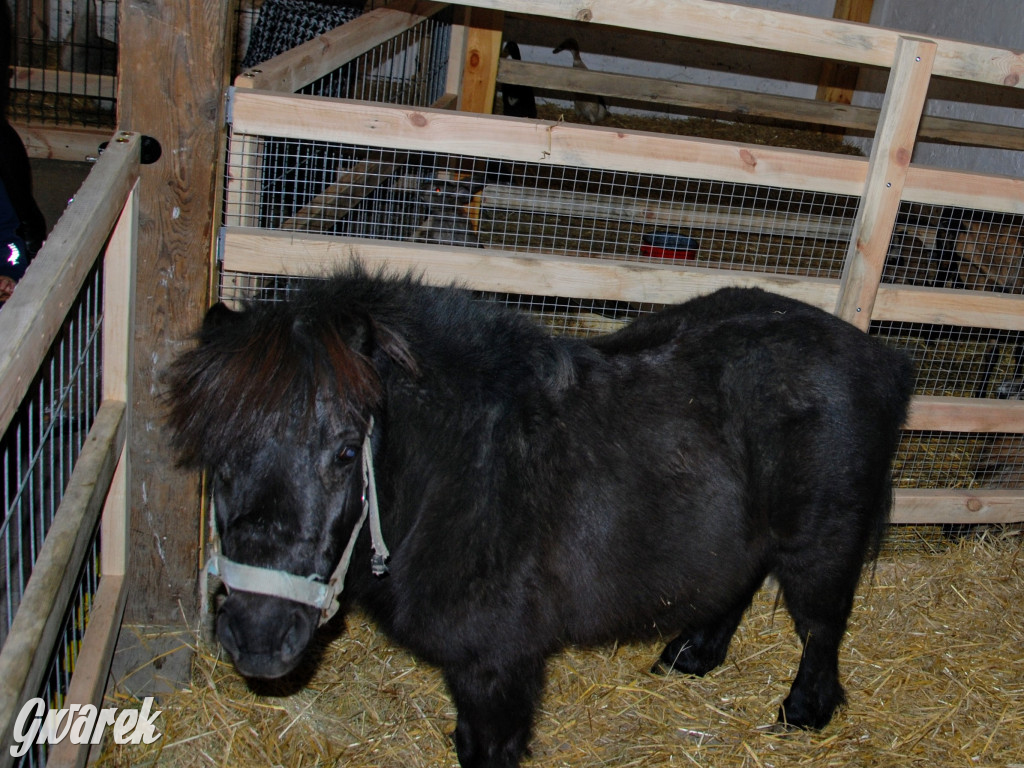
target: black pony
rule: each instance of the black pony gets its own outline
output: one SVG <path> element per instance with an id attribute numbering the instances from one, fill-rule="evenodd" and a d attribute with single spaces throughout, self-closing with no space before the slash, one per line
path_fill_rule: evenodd
<path id="1" fill-rule="evenodd" d="M 672 637 L 655 668 L 702 675 L 721 663 L 741 617 L 765 576 L 775 575 L 804 647 L 798 673 L 778 715 L 782 725 L 823 728 L 845 696 L 838 678 L 838 651 L 864 561 L 876 553 L 891 503 L 890 468 L 914 379 L 908 359 L 820 309 L 759 290 L 727 289 L 645 317 L 617 333 L 586 341 L 552 336 L 526 317 L 452 288 L 432 288 L 411 277 L 385 277 L 354 266 L 329 279 L 315 282 L 286 303 L 210 310 L 197 348 L 178 358 L 170 373 L 170 423 L 184 462 L 210 469 L 224 566 L 319 589 L 344 581 L 343 604 L 361 604 L 393 638 L 442 669 L 458 710 L 455 743 L 462 766 L 516 766 L 527 747 L 547 657 L 568 643 L 590 644 L 657 634 Z M 244 676 L 279 677 L 296 667 L 318 625 L 320 603 L 267 587 L 235 585 L 217 613 L 217 634 Z M 389 574 L 375 577 L 368 562 L 381 537 L 390 549 Z M 379 499 L 379 525 L 359 530 L 375 491 Z"/>

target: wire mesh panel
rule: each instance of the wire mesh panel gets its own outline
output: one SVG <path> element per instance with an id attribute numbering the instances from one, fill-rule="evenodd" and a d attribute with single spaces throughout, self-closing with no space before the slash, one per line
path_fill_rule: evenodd
<path id="1" fill-rule="evenodd" d="M 14 0 L 12 7 L 13 24 L 12 61 L 15 68 L 8 112 L 9 119 L 65 125 L 112 127 L 116 120 L 116 79 L 118 56 L 118 0 L 49 0 L 43 3 L 32 0 Z"/>
<path id="2" fill-rule="evenodd" d="M 444 95 L 450 51 L 452 9 L 448 8 L 416 25 L 352 61 L 344 68 L 349 98 L 409 106 L 430 106 Z"/>
<path id="3" fill-rule="evenodd" d="M 291 40 L 269 53 L 261 55 L 252 45 L 254 40 L 258 35 L 256 29 L 261 20 L 261 13 L 268 0 L 238 0 L 234 7 L 234 46 L 231 64 L 231 76 L 235 77 L 243 70 L 296 46 L 331 27 L 307 21 L 305 25 L 313 31 L 309 34 L 297 36 L 292 35 Z M 306 5 L 310 7 L 305 14 L 316 13 L 314 6 L 322 6 L 321 18 L 329 18 L 333 13 L 349 11 L 364 12 L 386 5 L 386 0 L 369 0 L 362 2 L 355 0 L 348 2 L 333 0 L 322 2 L 315 0 L 307 0 Z"/>
<path id="4" fill-rule="evenodd" d="M 839 278 L 858 198 L 752 185 L 728 184 L 658 175 L 496 160 L 440 153 L 410 152 L 387 148 L 289 140 L 281 143 L 273 137 L 234 137 L 232 177 L 261 179 L 260 185 L 230 187 L 225 210 L 259 218 L 260 226 L 297 231 L 642 261 L 683 260 L 696 265 L 772 273 Z M 268 175 L 278 179 L 280 168 L 290 168 L 290 184 L 280 188 L 265 180 Z M 289 152 L 269 155 L 269 146 Z"/>
<path id="5" fill-rule="evenodd" d="M 904 202 L 901 206 L 887 258 L 882 281 L 897 284 L 957 288 L 1015 294 L 1024 293 L 1024 215 L 955 207 L 919 205 Z"/>
<path id="6" fill-rule="evenodd" d="M 1022 367 L 1024 351 L 1024 334 L 1019 331 L 912 323 L 886 322 L 873 324 L 872 332 L 910 354 L 918 371 L 918 394 L 931 395 L 1019 399 L 1024 382 Z"/>
<path id="7" fill-rule="evenodd" d="M 66 697 L 75 668 L 93 601 L 99 585 L 100 539 L 97 531 L 76 583 L 68 609 L 61 626 L 61 631 L 48 666 L 47 677 L 37 697 L 43 699 L 48 709 L 59 709 L 65 707 Z M 40 768 L 46 765 L 50 745 L 34 743 L 23 756 L 15 761 L 16 766 L 27 768 Z"/>
<path id="8" fill-rule="evenodd" d="M 74 466 L 100 405 L 101 273 L 95 270 L 65 323 L 27 397 L 0 442 L 0 459 L 3 463 L 3 489 L 4 515 L 0 530 L 0 595 L 3 599 L 0 614 L 0 646 L 6 638 L 44 540 L 62 499 Z"/>
<path id="9" fill-rule="evenodd" d="M 446 82 L 451 30 L 449 9 L 420 23 L 301 89 L 300 93 L 334 97 L 346 97 L 411 106 L 429 106 L 443 95 Z M 259 201 L 249 204 L 258 208 L 258 225 L 273 228 L 290 227 L 290 219 L 326 185 L 332 182 L 342 166 L 341 147 L 337 145 L 264 136 L 254 146 L 259 157 L 244 161 L 259 177 Z M 321 7 L 334 21 L 357 18 L 357 11 L 303 0 L 267 0 L 260 12 L 265 13 L 283 3 L 297 3 L 309 12 Z M 312 34 L 307 24 L 294 30 L 294 44 L 298 45 Z M 261 41 L 254 37 L 249 45 L 257 45 Z M 252 52 L 242 64 L 251 64 Z M 257 30 L 265 17 L 257 17 Z"/>
<path id="10" fill-rule="evenodd" d="M 894 465 L 895 486 L 902 488 L 955 488 L 972 489 L 995 488 L 1024 488 L 1024 435 L 1009 433 L 981 433 L 930 431 L 904 431 Z"/>

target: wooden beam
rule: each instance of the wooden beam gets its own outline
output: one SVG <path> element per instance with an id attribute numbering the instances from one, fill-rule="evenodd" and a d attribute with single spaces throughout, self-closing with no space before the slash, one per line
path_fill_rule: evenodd
<path id="1" fill-rule="evenodd" d="M 81 643 L 72 678 L 65 696 L 65 701 L 81 705 L 90 704 L 99 708 L 105 689 L 128 591 L 127 583 L 123 575 L 104 574 L 91 604 L 89 612 L 89 623 Z M 46 760 L 46 768 L 80 768 L 85 765 L 91 744 L 73 744 L 69 738 L 49 748 Z"/>
<path id="2" fill-rule="evenodd" d="M 85 97 L 113 99 L 117 89 L 117 80 L 115 76 L 57 70 L 13 66 L 11 84 L 13 88 L 41 93 L 51 93 Z"/>
<path id="3" fill-rule="evenodd" d="M 772 185 L 838 194 L 861 195 L 868 166 L 866 158 L 743 144 L 681 136 L 669 136 L 611 128 L 490 116 L 484 131 L 480 116 L 446 110 L 400 107 L 303 95 L 286 96 L 267 92 L 237 90 L 232 103 L 233 137 L 243 134 L 363 144 L 379 147 L 384 137 L 389 148 L 470 155 L 561 165 L 595 166 L 606 169 L 713 179 L 729 182 Z"/>
<path id="4" fill-rule="evenodd" d="M 608 169 L 797 188 L 820 192 L 858 196 L 863 194 L 868 162 L 865 158 L 743 144 L 681 136 L 668 136 L 601 127 L 491 116 L 482 130 L 479 116 L 428 108 L 413 108 L 301 95 L 286 95 L 255 91 L 236 91 L 232 103 L 234 135 L 272 136 L 379 146 L 385 135 L 390 148 L 442 152 L 560 165 L 589 165 Z M 1024 213 L 1024 179 L 986 175 L 911 165 L 907 171 L 903 199 L 930 205 L 951 205 L 1010 213 Z M 237 174 L 245 162 L 231 163 L 230 173 Z"/>
<path id="5" fill-rule="evenodd" d="M 478 289 L 575 297 L 668 303 L 684 300 L 726 285 L 759 286 L 832 311 L 840 291 L 837 280 L 765 274 L 688 265 L 638 263 L 618 260 L 500 250 L 472 249 L 239 227 L 228 227 L 223 231 L 224 269 L 228 271 L 305 275 L 325 273 L 354 257 L 393 264 L 399 268 L 424 269 L 441 280 L 485 280 Z M 989 292 L 902 286 L 885 284 L 879 287 L 873 319 L 1024 330 L 1024 297 Z"/>
<path id="6" fill-rule="evenodd" d="M 873 305 L 884 265 L 912 153 L 919 120 L 925 100 L 936 48 L 934 42 L 913 38 L 900 38 L 888 83 L 870 159 L 865 186 L 845 264 L 836 312 L 838 316 L 865 330 L 871 322 Z"/>
<path id="7" fill-rule="evenodd" d="M 1018 489 L 895 489 L 892 523 L 911 524 L 995 524 L 1023 521 L 1024 517 L 1024 492 Z"/>
<path id="8" fill-rule="evenodd" d="M 976 398 L 941 396 L 921 396 L 914 398 L 905 429 L 914 430 L 964 432 L 999 432 L 1024 433 L 1024 401 L 996 400 Z"/>
<path id="9" fill-rule="evenodd" d="M 77 297 L 86 277 L 92 269 L 121 213 L 123 204 L 135 184 L 139 170 L 139 136 L 131 135 L 126 142 L 112 142 L 111 151 L 104 154 L 79 188 L 75 205 L 68 208 L 58 221 L 18 285 L 18 289 L 5 304 L 0 319 L 3 331 L 0 335 L 0 432 L 4 431 L 21 402 L 67 313 Z"/>
<path id="10" fill-rule="evenodd" d="M 568 92 L 579 92 L 644 103 L 670 105 L 743 117 L 756 117 L 822 125 L 873 133 L 878 123 L 880 109 L 839 103 L 830 103 L 797 97 L 759 93 L 731 88 L 677 82 L 654 78 L 617 74 L 507 59 L 501 59 L 497 76 L 498 82 Z M 1016 127 L 923 115 L 917 137 L 981 146 L 1018 150 L 1024 150 L 1024 131 Z"/>
<path id="11" fill-rule="evenodd" d="M 390 40 L 446 8 L 448 4 L 423 0 L 396 0 L 385 7 L 372 10 L 361 16 L 242 73 L 233 81 L 236 87 L 271 90 L 284 93 L 293 93 L 344 65 L 381 44 Z"/>
<path id="12" fill-rule="evenodd" d="M 126 431 L 130 433 L 132 421 L 134 346 L 132 323 L 135 313 L 136 273 L 139 203 L 137 182 L 126 201 L 105 249 L 103 279 L 103 373 L 103 398 L 126 402 Z M 128 449 L 122 449 L 101 520 L 101 573 L 105 576 L 121 576 L 127 572 L 128 552 L 128 526 L 130 455 Z"/>
<path id="13" fill-rule="evenodd" d="M 662 264 L 628 262 L 605 259 L 435 245 L 230 227 L 222 232 L 225 271 L 248 271 L 272 274 L 322 275 L 356 257 L 372 265 L 385 265 L 400 271 L 408 270 L 423 271 L 428 280 L 442 284 L 458 281 L 479 290 L 641 302 L 664 303 L 678 302 L 726 286 L 757 286 L 829 309 L 834 305 L 838 281 Z"/>
<path id="14" fill-rule="evenodd" d="M 488 114 L 492 113 L 496 89 L 496 78 L 501 46 L 502 29 L 504 14 L 497 10 L 487 10 L 473 9 L 466 14 L 466 30 L 465 55 L 458 108 L 460 111 Z"/>
<path id="15" fill-rule="evenodd" d="M 111 136 L 111 131 L 104 129 L 76 128 L 65 128 L 18 122 L 12 124 L 21 137 L 29 157 L 39 159 L 51 159 L 75 162 L 95 161 L 100 154 L 99 149 L 100 144 L 109 140 Z"/>
<path id="16" fill-rule="evenodd" d="M 987 291 L 932 288 L 883 284 L 878 288 L 871 319 L 878 321 L 897 321 L 970 327 L 993 328 L 1024 331 L 1024 296 Z"/>
<path id="17" fill-rule="evenodd" d="M 827 59 L 823 63 L 816 96 L 820 101 L 847 105 L 851 104 L 860 68 L 846 63 Z M 833 18 L 841 20 L 866 24 L 869 22 L 873 6 L 873 0 L 836 0 L 833 14 Z"/>
<path id="18" fill-rule="evenodd" d="M 911 165 L 908 170 L 903 193 L 904 200 L 929 205 L 949 205 L 1015 214 L 1024 214 L 1024 178 L 982 174 Z"/>
<path id="19" fill-rule="evenodd" d="M 713 0 L 673 0 L 669 3 L 646 0 L 590 0 L 583 6 L 576 0 L 465 0 L 462 4 L 474 7 L 499 9 L 509 13 L 515 13 L 621 27 L 683 37 L 689 37 L 764 49 L 887 68 L 893 63 L 900 32 L 846 21 L 812 17 Z M 932 74 L 1012 87 L 1024 87 L 1024 53 L 935 37 L 938 46 Z"/>
<path id="20" fill-rule="evenodd" d="M 190 341 L 209 303 L 218 161 L 225 132 L 224 94 L 228 84 L 228 22 L 231 4 L 215 0 L 168 0 L 159 3 L 131 0 L 120 3 L 119 116 L 122 126 L 158 139 L 163 151 L 159 161 L 142 169 L 139 187 L 140 205 L 135 330 L 133 422 L 131 426 L 131 559 L 132 588 L 125 613 L 126 621 L 166 626 L 193 622 L 198 614 L 197 583 L 199 569 L 197 543 L 200 527 L 200 473 L 179 470 L 162 428 L 164 408 L 161 402 L 161 377 L 167 365 Z"/>

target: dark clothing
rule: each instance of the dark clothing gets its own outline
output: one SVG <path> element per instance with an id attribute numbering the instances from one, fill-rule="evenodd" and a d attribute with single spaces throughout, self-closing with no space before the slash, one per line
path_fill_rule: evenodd
<path id="1" fill-rule="evenodd" d="M 31 258 L 26 242 L 18 235 L 20 220 L 2 182 L 0 182 L 0 276 L 10 277 L 17 282 L 22 276 Z"/>

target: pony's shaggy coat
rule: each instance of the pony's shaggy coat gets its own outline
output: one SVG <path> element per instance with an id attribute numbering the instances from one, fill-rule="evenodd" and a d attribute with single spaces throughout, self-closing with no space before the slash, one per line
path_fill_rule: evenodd
<path id="1" fill-rule="evenodd" d="M 390 574 L 378 579 L 369 573 L 370 537 L 363 531 L 345 585 L 347 599 L 362 604 L 394 638 L 442 669 L 458 710 L 455 744 L 462 766 L 515 767 L 526 749 L 547 656 L 566 643 L 588 644 L 657 633 L 672 637 L 655 668 L 702 675 L 724 660 L 732 634 L 757 587 L 773 573 L 805 647 L 798 672 L 779 714 L 783 725 L 824 727 L 844 697 L 838 677 L 838 651 L 863 563 L 876 552 L 891 502 L 890 467 L 914 381 L 908 359 L 821 310 L 759 290 L 726 289 L 643 318 L 617 333 L 587 341 L 553 337 L 529 319 L 453 288 L 432 288 L 410 277 L 372 276 L 357 266 L 314 284 L 286 303 L 210 312 L 197 348 L 175 362 L 170 377 L 170 423 L 184 460 L 211 469 L 223 551 L 236 561 L 322 578 L 330 574 L 358 517 L 362 482 L 355 458 L 370 416 L 375 417 L 374 451 L 384 536 L 391 551 Z M 317 625 L 314 608 L 236 590 L 224 601 L 217 619 L 218 636 L 243 674 L 274 678 L 296 667 Z"/>

